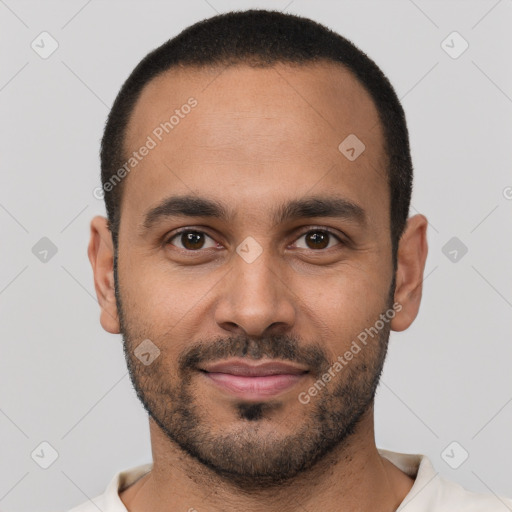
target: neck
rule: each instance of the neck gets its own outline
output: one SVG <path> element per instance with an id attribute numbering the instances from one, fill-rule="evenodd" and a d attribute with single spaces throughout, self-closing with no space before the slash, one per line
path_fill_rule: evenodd
<path id="1" fill-rule="evenodd" d="M 150 420 L 151 439 L 153 452 L 153 468 L 149 473 L 119 495 L 129 512 L 141 512 L 148 510 L 155 512 L 172 512 L 180 510 L 206 510 L 210 512 L 253 511 L 281 512 L 296 511 L 298 507 L 313 512 L 344 512 L 355 511 L 390 512 L 395 511 L 408 493 L 414 482 L 411 478 L 378 453 L 374 438 L 373 417 L 372 407 L 362 419 L 354 433 L 340 446 L 306 472 L 279 486 L 248 490 L 241 489 L 230 482 L 228 478 L 220 476 L 191 457 L 170 441 L 154 422 Z"/>

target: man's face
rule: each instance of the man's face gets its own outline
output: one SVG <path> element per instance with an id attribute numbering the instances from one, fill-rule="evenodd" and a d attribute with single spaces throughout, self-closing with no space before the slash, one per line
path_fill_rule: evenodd
<path id="1" fill-rule="evenodd" d="M 157 145 L 137 164 L 124 183 L 117 265 L 118 307 L 128 366 L 136 391 L 156 424 L 173 442 L 217 472 L 239 482 L 275 482 L 299 474 L 347 439 L 370 409 L 386 351 L 389 328 L 388 322 L 349 361 L 344 356 L 360 333 L 373 326 L 393 302 L 389 201 L 382 131 L 376 110 L 369 96 L 350 73 L 331 63 L 293 67 L 282 65 L 266 68 L 235 67 L 173 70 L 147 84 L 136 105 L 126 134 L 127 157 L 146 143 L 149 135 Z M 227 217 L 219 217 L 211 210 L 163 215 L 165 207 L 147 214 L 169 198 L 186 196 L 221 204 Z M 351 133 L 363 142 L 366 150 L 352 161 L 337 148 Z M 161 351 L 148 366 L 136 358 L 135 349 L 147 338 Z M 338 200 L 338 211 L 323 215 L 320 201 L 311 201 L 301 208 L 285 208 L 288 203 L 315 200 Z M 168 133 L 154 130 L 178 109 L 179 120 Z M 313 393 L 309 390 L 330 369 L 331 379 Z M 193 108 L 181 108 L 191 96 L 198 102 Z M 332 369 L 339 356 L 346 362 L 341 370 Z M 289 366 L 266 365 L 277 361 Z"/>

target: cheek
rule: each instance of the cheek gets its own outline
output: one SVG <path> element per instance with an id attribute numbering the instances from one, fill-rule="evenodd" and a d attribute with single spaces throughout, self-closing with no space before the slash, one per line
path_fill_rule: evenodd
<path id="1" fill-rule="evenodd" d="M 149 258 L 139 257 L 135 254 L 125 260 L 119 267 L 120 284 L 123 296 L 123 303 L 130 304 L 130 313 L 136 317 L 156 320 L 160 318 L 167 318 L 166 323 L 171 323 L 185 314 L 198 299 L 197 295 L 201 294 L 201 281 L 194 280 L 190 281 L 180 277 L 178 272 L 171 273 L 165 264 L 153 261 Z"/>
<path id="2" fill-rule="evenodd" d="M 307 286 L 302 286 L 297 293 L 301 298 L 303 312 L 308 323 L 308 316 L 314 330 L 310 333 L 314 338 L 317 329 L 323 333 L 324 343 L 329 345 L 326 349 L 335 357 L 344 351 L 351 341 L 367 328 L 373 325 L 387 306 L 388 283 L 381 278 L 374 276 L 370 277 L 367 273 L 362 273 L 358 270 L 353 272 L 344 272 L 340 271 L 335 275 L 315 280 L 308 281 Z"/>
<path id="3" fill-rule="evenodd" d="M 185 349 L 190 340 L 197 338 L 199 330 L 206 325 L 209 314 L 206 310 L 211 303 L 211 298 L 215 293 L 215 287 L 223 274 L 213 273 L 199 275 L 189 270 L 170 271 L 168 266 L 157 263 L 151 264 L 142 261 L 139 265 L 125 266 L 120 272 L 121 297 L 124 312 L 133 336 L 152 339 L 169 353 L 178 354 Z"/>

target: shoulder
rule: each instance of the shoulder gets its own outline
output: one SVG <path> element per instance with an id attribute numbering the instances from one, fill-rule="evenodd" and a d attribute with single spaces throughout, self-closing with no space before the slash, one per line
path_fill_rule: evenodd
<path id="1" fill-rule="evenodd" d="M 492 493 L 487 494 L 474 492 L 467 489 L 455 482 L 447 480 L 438 474 L 433 481 L 433 488 L 432 499 L 437 503 L 435 510 L 439 510 L 440 512 L 458 510 L 466 512 L 501 512 L 512 511 L 512 499 Z"/>
<path id="2" fill-rule="evenodd" d="M 116 473 L 106 488 L 104 493 L 67 511 L 68 512 L 128 512 L 119 495 L 119 492 L 125 489 L 134 483 L 140 478 L 149 472 L 152 468 L 152 464 L 150 463 L 130 468 Z"/>
<path id="3" fill-rule="evenodd" d="M 407 495 L 398 508 L 397 512 L 445 512 L 461 511 L 466 512 L 501 512 L 512 511 L 512 499 L 491 493 L 486 494 L 470 491 L 459 484 L 444 478 L 435 469 L 429 458 L 423 454 L 405 454 L 379 449 L 380 455 L 386 458 L 405 473 L 414 479 L 414 484 Z"/>

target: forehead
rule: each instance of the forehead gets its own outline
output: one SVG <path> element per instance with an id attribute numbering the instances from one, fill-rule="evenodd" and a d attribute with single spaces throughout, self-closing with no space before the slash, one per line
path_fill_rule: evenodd
<path id="1" fill-rule="evenodd" d="M 343 125 L 361 134 L 370 127 L 377 138 L 380 133 L 377 110 L 369 94 L 350 71 L 335 62 L 320 61 L 301 65 L 279 64 L 267 67 L 253 67 L 243 64 L 227 66 L 197 67 L 175 67 L 154 78 L 143 89 L 132 112 L 125 134 L 125 145 L 130 146 L 139 139 L 152 132 L 157 124 L 168 119 L 175 109 L 180 109 L 189 97 L 193 97 L 200 101 L 200 111 L 202 115 L 230 115 L 230 122 L 236 122 L 235 115 L 246 116 L 278 116 L 282 118 L 302 118 L 307 121 L 300 131 L 308 130 L 309 135 L 322 134 L 326 129 L 339 130 Z"/>
<path id="2" fill-rule="evenodd" d="M 280 64 L 256 68 L 246 65 L 218 66 L 207 68 L 180 67 L 171 69 L 149 82 L 137 100 L 127 127 L 124 146 L 127 158 L 150 140 L 152 148 L 126 180 L 123 196 L 147 205 L 175 192 L 205 192 L 220 200 L 224 194 L 239 198 L 242 204 L 249 205 L 246 200 L 290 193 L 301 195 L 315 187 L 330 190 L 337 186 L 352 194 L 355 201 L 362 193 L 387 195 L 384 142 L 377 110 L 370 96 L 350 71 L 335 63 L 319 62 L 305 65 Z M 351 162 L 338 147 L 345 140 L 362 142 L 365 148 L 360 157 Z"/>

